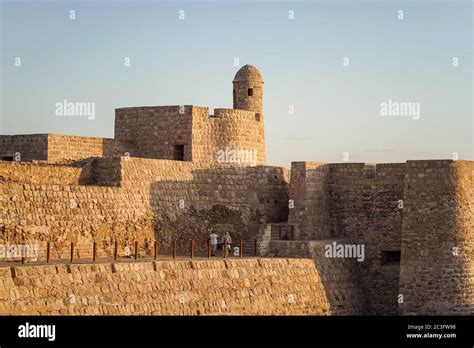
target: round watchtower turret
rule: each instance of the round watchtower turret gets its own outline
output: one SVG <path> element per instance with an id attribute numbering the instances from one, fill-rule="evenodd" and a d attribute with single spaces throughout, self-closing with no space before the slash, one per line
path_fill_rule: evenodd
<path id="1" fill-rule="evenodd" d="M 233 108 L 238 109 L 252 111 L 258 113 L 262 113 L 263 87 L 263 79 L 258 69 L 251 65 L 246 65 L 239 69 L 234 78 L 233 83 Z"/>

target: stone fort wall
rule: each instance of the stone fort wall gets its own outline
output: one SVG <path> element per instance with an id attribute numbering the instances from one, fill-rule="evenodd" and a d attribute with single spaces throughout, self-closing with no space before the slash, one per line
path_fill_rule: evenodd
<path id="1" fill-rule="evenodd" d="M 331 275 L 323 275 L 312 260 L 304 259 L 245 259 L 241 260 L 229 260 L 161 261 L 149 262 L 28 266 L 0 268 L 0 313 L 7 315 L 214 315 L 305 315 L 358 314 L 360 307 L 359 298 L 353 297 L 337 304 L 331 302 L 341 293 L 346 292 L 345 288 L 355 286 L 344 282 L 329 282 Z"/>
<path id="2" fill-rule="evenodd" d="M 474 309 L 474 163 L 466 161 L 408 161 L 405 182 L 405 204 L 401 242 L 401 259 L 400 292 L 404 299 L 400 306 L 400 314 L 437 315 L 462 314 L 473 315 Z"/>
<path id="3" fill-rule="evenodd" d="M 84 166 L 77 168 L 59 165 L 0 162 L 0 186 L 4 198 L 2 202 L 2 240 L 7 242 L 44 241 L 51 240 L 59 248 L 73 242 L 79 247 L 91 243 L 93 239 L 101 242 L 103 248 L 109 248 L 116 239 L 121 247 L 132 246 L 135 239 L 140 241 L 157 239 L 162 246 L 169 246 L 174 238 L 178 240 L 178 247 L 188 246 L 189 239 L 194 239 L 204 247 L 210 230 L 222 233 L 225 229 L 235 238 L 255 238 L 262 223 L 287 219 L 288 171 L 282 168 L 260 166 L 248 168 L 231 166 L 208 166 L 185 162 L 121 157 L 123 158 L 99 158 L 80 164 Z"/>
<path id="4" fill-rule="evenodd" d="M 115 128 L 115 139 L 49 134 L 11 135 L 0 135 L 0 159 L 7 160 L 19 152 L 21 161 L 45 161 L 53 163 L 97 157 L 115 157 L 124 156 L 171 160 L 176 159 L 176 145 L 183 146 L 184 154 L 183 160 L 209 164 L 222 163 L 252 166 L 266 164 L 264 126 L 263 115 L 248 110 L 214 109 L 214 115 L 209 115 L 208 107 L 180 106 L 137 107 L 116 109 Z M 228 151 L 245 151 L 236 157 Z M 221 151 L 228 152 L 225 157 L 220 156 Z"/>
<path id="5" fill-rule="evenodd" d="M 133 245 L 134 240 L 158 239 L 161 249 L 177 238 L 179 247 L 184 248 L 192 238 L 203 248 L 210 229 L 221 234 L 228 229 L 234 238 L 257 238 L 271 254 L 286 257 L 312 257 L 320 268 L 334 275 L 332 282 L 344 281 L 355 276 L 364 295 L 362 301 L 356 288 L 348 288 L 348 293 L 340 292 L 339 300 L 355 296 L 363 302 L 366 298 L 365 314 L 424 314 L 445 313 L 470 314 L 474 303 L 472 267 L 473 263 L 473 163 L 466 161 L 409 161 L 405 164 L 345 164 L 293 163 L 290 186 L 289 172 L 283 168 L 264 166 L 251 167 L 122 157 L 91 159 L 70 164 L 0 162 L 0 187 L 3 197 L 1 223 L 2 241 L 17 242 L 52 240 L 58 250 L 74 242 L 79 254 L 81 245 L 89 248 L 93 239 L 100 241 L 102 250 L 111 250 L 113 241 L 118 240 L 121 248 Z M 333 240 L 365 245 L 365 261 L 323 260 L 321 245 Z M 287 217 L 297 229 L 296 238 L 302 241 L 270 241 L 271 223 L 284 222 Z M 386 259 L 386 253 L 401 252 L 401 261 Z M 294 208 L 288 210 L 289 197 L 294 201 Z M 264 237 L 258 236 L 263 226 L 266 232 Z M 400 293 L 405 301 L 398 303 Z"/>
<path id="6" fill-rule="evenodd" d="M 357 261 L 355 259 L 343 258 L 329 258 L 325 256 L 325 246 L 335 241 L 339 243 L 349 242 L 341 239 L 327 239 L 325 240 L 299 241 L 300 240 L 288 241 L 271 241 L 270 246 L 270 252 L 274 257 L 285 258 L 305 258 L 312 259 L 321 275 L 321 278 L 326 289 L 335 289 L 327 292 L 332 311 L 338 313 L 351 314 L 344 309 L 351 308 L 359 315 L 369 314 L 368 303 L 372 300 L 366 292 L 360 281 L 361 276 Z"/>
<path id="7" fill-rule="evenodd" d="M 130 156 L 160 159 L 174 159 L 174 145 L 184 145 L 184 160 L 188 161 L 192 161 L 192 117 L 194 106 L 187 105 L 185 106 L 168 106 L 136 107 L 120 108 L 115 110 L 115 139 L 132 143 L 137 151 Z"/>
<path id="8" fill-rule="evenodd" d="M 219 152 L 229 150 L 238 151 L 240 150 L 249 151 L 249 159 L 244 156 L 238 160 L 243 160 L 242 164 L 248 165 L 265 165 L 266 159 L 264 125 L 263 115 L 251 111 L 231 109 L 215 109 L 214 114 L 210 116 L 207 108 L 196 108 L 193 114 L 193 160 L 201 162 L 215 163 L 219 161 Z M 230 161 L 234 161 L 238 159 L 231 159 L 231 153 L 226 157 Z"/>
<path id="9" fill-rule="evenodd" d="M 132 144 L 136 152 L 131 156 L 161 159 L 175 159 L 175 145 L 184 145 L 184 160 L 188 161 L 208 163 L 219 163 L 218 151 L 227 149 L 232 150 L 245 149 L 256 153 L 255 164 L 265 164 L 265 145 L 263 116 L 256 116 L 255 112 L 243 110 L 225 109 L 214 109 L 214 115 L 209 115 L 208 107 L 185 106 L 136 107 L 116 109 L 115 134 L 116 139 Z M 245 163 L 249 166 L 253 163 Z"/>
<path id="10" fill-rule="evenodd" d="M 71 136 L 52 134 L 48 134 L 48 162 L 59 162 L 63 160 L 78 160 L 93 157 L 107 157 L 124 156 L 126 152 L 133 153 L 133 149 L 129 143 L 107 138 Z"/>
<path id="11" fill-rule="evenodd" d="M 48 159 L 48 134 L 32 134 L 30 135 L 0 135 L 0 155 L 3 160 L 9 160 L 9 157 L 12 157 L 19 152 L 21 161 L 44 160 Z"/>
<path id="12" fill-rule="evenodd" d="M 105 157 L 124 156 L 126 152 L 132 153 L 136 151 L 129 143 L 107 138 L 74 136 L 51 134 L 33 134 L 29 135 L 0 135 L 0 158 L 9 159 L 18 153 L 20 156 L 19 161 L 46 161 L 51 163 L 62 162 L 70 160 L 79 160 L 94 157 Z"/>
<path id="13" fill-rule="evenodd" d="M 396 314 L 399 310 L 403 313 L 447 313 L 444 309 L 448 306 L 456 307 L 455 313 L 472 313 L 473 297 L 472 252 L 474 238 L 472 180 L 473 163 L 466 161 L 408 161 L 407 163 L 370 165 L 354 163 L 342 164 L 328 164 L 301 162 L 293 162 L 291 174 L 290 199 L 294 201 L 294 209 L 290 209 L 289 223 L 295 226 L 297 238 L 323 240 L 330 238 L 344 238 L 347 243 L 365 244 L 365 261 L 356 264 L 359 269 L 361 285 L 368 296 L 368 311 L 373 314 Z M 412 298 L 408 305 L 398 305 L 399 290 Z M 452 249 L 455 245 L 464 252 L 463 256 L 453 258 Z M 388 257 L 394 253 L 401 253 L 401 263 Z M 436 248 L 443 248 L 446 259 L 440 263 L 438 259 L 441 254 Z M 424 310 L 419 310 L 412 306 L 416 301 Z M 431 258 L 419 254 L 431 254 Z M 434 275 L 427 277 L 424 272 Z"/>
<path id="14" fill-rule="evenodd" d="M 363 244 L 365 248 L 365 260 L 356 264 L 359 270 L 361 284 L 371 300 L 368 303 L 369 313 L 397 314 L 397 292 L 399 280 L 399 264 L 394 262 L 383 263 L 383 253 L 387 251 L 400 251 L 400 243 L 402 223 L 402 210 L 398 208 L 399 200 L 403 200 L 405 164 L 377 164 L 351 163 L 329 164 L 306 162 L 293 162 L 291 174 L 290 199 L 294 200 L 294 209 L 290 209 L 289 223 L 295 225 L 300 239 L 324 240 L 332 238 L 345 238 L 347 243 Z"/>

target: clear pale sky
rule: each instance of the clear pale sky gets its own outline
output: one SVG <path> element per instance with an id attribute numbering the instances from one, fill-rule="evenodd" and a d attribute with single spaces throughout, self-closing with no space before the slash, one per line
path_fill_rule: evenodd
<path id="1" fill-rule="evenodd" d="M 236 1 L 232 2 L 204 1 L 1 1 L 1 134 L 55 133 L 72 135 L 113 137 L 114 109 L 118 107 L 150 105 L 194 105 L 216 107 L 232 107 L 232 79 L 239 66 L 253 63 L 264 76 L 264 107 L 268 164 L 287 166 L 293 161 L 341 162 L 346 151 L 351 162 L 402 162 L 408 159 L 451 158 L 456 151 L 461 159 L 474 159 L 472 88 L 473 5 L 470 0 L 438 1 Z M 96 102 L 96 118 L 55 116 L 55 104 L 64 100 L 76 102 Z M 387 101 L 420 103 L 420 118 L 380 115 L 380 104 Z M 124 67 L 124 58 L 129 56 L 131 67 Z M 349 66 L 343 67 L 343 57 L 349 57 Z M 21 67 L 14 66 L 16 57 L 21 58 Z M 458 59 L 459 67 L 452 67 L 453 57 Z M 70 20 L 70 9 L 75 11 L 76 19 Z M 184 10 L 185 20 L 179 19 L 179 10 Z M 294 20 L 288 19 L 290 10 L 294 10 Z M 403 10 L 404 19 L 398 19 L 399 10 Z M 294 115 L 288 112 L 290 104 L 294 106 Z M 236 56 L 241 64 L 234 66 Z"/>

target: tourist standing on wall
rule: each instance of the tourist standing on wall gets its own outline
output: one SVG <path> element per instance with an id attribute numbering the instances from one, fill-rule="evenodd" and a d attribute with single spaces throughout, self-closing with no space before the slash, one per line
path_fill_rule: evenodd
<path id="1" fill-rule="evenodd" d="M 216 248 L 217 250 L 218 239 L 218 235 L 213 232 L 212 231 L 210 235 L 209 233 L 209 237 L 211 248 L 211 256 L 215 256 Z"/>
<path id="2" fill-rule="evenodd" d="M 227 243 L 227 251 L 225 252 L 229 252 L 231 249 L 232 239 L 229 233 L 230 232 L 226 232 L 223 238 L 223 241 L 224 247 Z"/>

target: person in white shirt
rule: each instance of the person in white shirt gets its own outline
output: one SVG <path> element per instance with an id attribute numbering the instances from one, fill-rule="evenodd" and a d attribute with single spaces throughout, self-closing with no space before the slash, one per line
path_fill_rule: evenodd
<path id="1" fill-rule="evenodd" d="M 210 235 L 209 233 L 209 239 L 211 247 L 211 256 L 215 256 L 216 248 L 217 250 L 218 239 L 218 235 L 213 232 L 212 231 Z"/>

